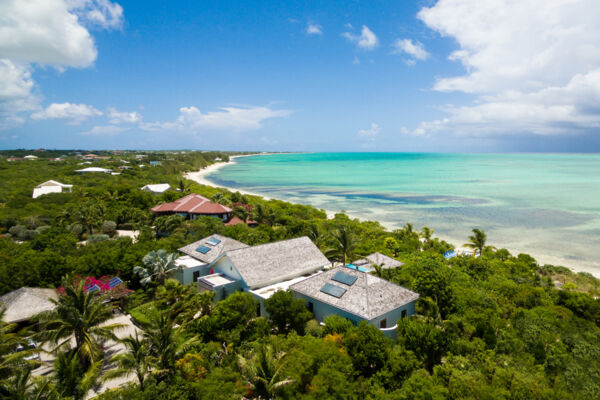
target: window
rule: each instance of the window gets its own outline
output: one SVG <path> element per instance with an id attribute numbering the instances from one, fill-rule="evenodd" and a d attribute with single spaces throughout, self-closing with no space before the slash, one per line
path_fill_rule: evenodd
<path id="1" fill-rule="evenodd" d="M 407 316 L 407 312 L 406 310 L 402 310 L 401 314 L 401 318 L 405 318 Z"/>
<path id="2" fill-rule="evenodd" d="M 308 309 L 310 312 L 314 312 L 314 306 L 313 302 L 308 302 Z"/>
<path id="3" fill-rule="evenodd" d="M 257 316 L 259 316 L 260 318 L 261 314 L 261 305 L 259 302 L 257 305 L 256 312 Z"/>
<path id="4" fill-rule="evenodd" d="M 198 279 L 200 275 L 200 271 L 194 271 L 193 274 L 193 282 L 197 282 Z"/>
<path id="5" fill-rule="evenodd" d="M 382 319 L 379 324 L 381 329 L 386 328 L 387 328 L 387 319 Z"/>

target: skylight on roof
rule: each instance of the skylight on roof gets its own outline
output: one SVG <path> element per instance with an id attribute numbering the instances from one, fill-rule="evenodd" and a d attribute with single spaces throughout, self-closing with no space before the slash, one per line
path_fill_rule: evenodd
<path id="1" fill-rule="evenodd" d="M 210 247 L 204 246 L 199 246 L 196 250 L 196 251 L 201 253 L 204 254 L 208 253 L 211 249 Z"/>
<path id="2" fill-rule="evenodd" d="M 118 277 L 113 277 L 109 282 L 108 284 L 111 289 L 123 283 L 123 281 Z"/>
<path id="3" fill-rule="evenodd" d="M 345 273 L 341 271 L 338 271 L 333 275 L 331 279 L 349 286 L 353 285 L 357 279 L 357 277 Z"/>
<path id="4" fill-rule="evenodd" d="M 215 246 L 219 244 L 222 241 L 214 237 L 212 237 L 206 241 L 206 244 L 208 244 L 212 246 Z"/>
<path id="5" fill-rule="evenodd" d="M 341 298 L 344 294 L 346 291 L 346 289 L 340 287 L 329 283 L 327 283 L 319 290 L 322 292 L 337 298 Z"/>

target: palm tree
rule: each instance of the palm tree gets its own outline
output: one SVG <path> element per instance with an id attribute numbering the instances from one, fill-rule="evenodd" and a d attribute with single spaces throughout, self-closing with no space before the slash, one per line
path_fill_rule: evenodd
<path id="1" fill-rule="evenodd" d="M 175 327 L 169 311 L 160 314 L 159 316 L 152 318 L 149 324 L 143 326 L 143 337 L 148 343 L 150 355 L 149 360 L 155 364 L 159 368 L 158 372 L 165 374 L 170 373 L 173 369 L 173 364 L 177 359 L 182 357 L 187 350 L 198 342 L 197 338 L 186 339 L 181 332 L 180 327 Z"/>
<path id="2" fill-rule="evenodd" d="M 429 242 L 434 232 L 434 230 L 426 226 L 423 226 L 419 235 L 420 237 L 424 239 L 425 239 L 426 242 Z"/>
<path id="3" fill-rule="evenodd" d="M 374 264 L 372 265 L 374 269 L 374 274 L 378 277 L 383 278 L 384 273 L 385 275 L 384 263 L 380 263 L 382 264 Z"/>
<path id="4" fill-rule="evenodd" d="M 150 354 L 149 344 L 147 340 L 140 338 L 136 332 L 135 336 L 129 336 L 121 341 L 125 346 L 127 352 L 116 354 L 108 362 L 116 364 L 116 368 L 107 371 L 102 379 L 105 381 L 119 377 L 134 372 L 138 380 L 140 386 L 140 390 L 144 392 L 144 384 L 145 378 L 150 370 L 149 358 Z"/>
<path id="5" fill-rule="evenodd" d="M 54 371 L 49 388 L 59 398 L 70 398 L 74 400 L 84 399 L 89 391 L 97 382 L 101 374 L 102 360 L 94 362 L 88 366 L 82 366 L 80 362 L 77 353 L 72 351 L 59 352 L 54 362 Z"/>
<path id="6" fill-rule="evenodd" d="M 225 205 L 230 205 L 231 203 L 231 201 L 226 197 L 225 197 L 224 193 L 220 192 L 218 192 L 211 197 L 211 201 L 217 203 Z"/>
<path id="7" fill-rule="evenodd" d="M 284 377 L 282 372 L 285 362 L 286 352 L 278 352 L 276 353 L 272 345 L 260 345 L 248 358 L 238 355 L 238 364 L 246 381 L 253 393 L 255 398 L 262 399 L 273 399 L 280 390 L 295 382 L 289 377 Z"/>
<path id="8" fill-rule="evenodd" d="M 185 193 L 190 191 L 188 183 L 182 179 L 180 179 L 178 183 L 179 188 L 180 192 Z"/>
<path id="9" fill-rule="evenodd" d="M 484 248 L 485 248 L 487 237 L 484 231 L 476 228 L 472 230 L 473 235 L 469 236 L 469 243 L 465 244 L 465 246 L 474 249 L 478 250 L 481 256 Z"/>
<path id="10" fill-rule="evenodd" d="M 352 232 L 342 225 L 341 227 L 332 234 L 333 242 L 333 247 L 329 248 L 326 252 L 327 257 L 335 261 L 339 261 L 346 265 L 350 260 L 356 256 L 355 250 L 357 245 L 356 239 Z"/>
<path id="11" fill-rule="evenodd" d="M 15 330 L 17 326 L 14 324 L 8 324 L 3 321 L 4 315 L 6 310 L 4 308 L 0 308 L 0 379 L 4 378 L 13 374 L 13 373 L 23 361 L 23 352 L 14 352 L 15 348 L 22 342 L 22 338 Z"/>
<path id="12" fill-rule="evenodd" d="M 156 251 L 152 251 L 144 256 L 143 260 L 142 260 L 146 268 L 138 266 L 134 267 L 133 273 L 141 278 L 140 283 L 145 286 L 154 279 L 160 284 L 163 284 L 172 272 L 181 271 L 182 267 L 176 264 L 175 261 L 177 257 L 177 253 L 168 253 L 163 249 Z"/>
<path id="13" fill-rule="evenodd" d="M 272 225 L 275 221 L 275 215 L 272 209 L 268 205 L 257 204 L 253 209 L 252 215 L 252 219 L 256 221 L 257 223 L 261 224 L 265 224 Z"/>
<path id="14" fill-rule="evenodd" d="M 84 286 L 84 280 L 78 282 L 65 284 L 63 293 L 59 296 L 58 300 L 51 300 L 55 305 L 55 310 L 39 314 L 36 318 L 43 325 L 39 336 L 42 340 L 55 345 L 55 351 L 70 347 L 70 343 L 73 337 L 75 341 L 74 351 L 78 354 L 82 365 L 92 364 L 102 359 L 102 354 L 100 342 L 107 339 L 118 340 L 112 331 L 122 327 L 122 324 L 103 324 L 113 316 L 115 306 L 105 303 L 106 296 L 93 292 L 85 291 Z"/>
<path id="15" fill-rule="evenodd" d="M 10 379 L 0 383 L 0 398 L 4 399 L 21 400 L 39 400 L 47 398 L 49 397 L 44 395 L 47 394 L 48 381 L 37 383 L 33 380 L 31 375 L 32 367 L 22 368 L 17 370 Z"/>
<path id="16" fill-rule="evenodd" d="M 323 240 L 324 236 L 316 224 L 310 224 L 308 227 L 307 235 L 315 245 L 319 246 Z"/>

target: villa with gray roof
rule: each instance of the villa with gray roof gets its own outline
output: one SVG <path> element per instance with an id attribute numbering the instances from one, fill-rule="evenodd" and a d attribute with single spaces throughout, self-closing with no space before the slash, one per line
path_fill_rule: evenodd
<path id="1" fill-rule="evenodd" d="M 209 274 L 211 269 L 209 265 L 225 252 L 249 247 L 246 244 L 222 235 L 214 234 L 197 241 L 178 249 L 186 255 L 181 257 L 176 260 L 176 264 L 182 267 L 180 271 L 174 274 L 174 278 L 178 279 L 183 284 L 188 284 L 197 282 L 198 278 Z"/>
<path id="2" fill-rule="evenodd" d="M 316 319 L 322 322 L 327 315 L 336 314 L 357 323 L 364 320 L 376 326 L 389 337 L 394 337 L 397 319 L 415 314 L 415 301 L 420 297 L 417 293 L 370 274 L 365 269 L 355 270 L 349 265 L 326 270 L 332 264 L 308 237 L 302 237 L 254 246 L 249 246 L 224 236 L 216 234 L 179 249 L 187 255 L 176 259 L 183 271 L 176 277 L 184 284 L 196 282 L 199 292 L 211 291 L 215 293 L 214 301 L 218 301 L 237 291 L 249 292 L 261 303 L 260 314 L 265 316 L 264 301 L 279 290 L 291 289 L 296 297 L 304 299 L 310 311 L 314 313 Z M 380 257 L 366 257 L 372 263 L 398 266 L 400 262 L 377 253 Z"/>
<path id="3" fill-rule="evenodd" d="M 243 290 L 256 289 L 302 276 L 312 274 L 330 265 L 329 261 L 307 236 L 298 238 L 227 251 L 210 265 L 214 272 L 222 274 L 239 281 Z"/>
<path id="4" fill-rule="evenodd" d="M 221 300 L 236 291 L 245 291 L 251 293 L 261 304 L 261 315 L 265 314 L 263 301 L 269 297 L 277 290 L 284 290 L 292 284 L 306 278 L 330 265 L 329 261 L 307 236 L 281 241 L 227 251 L 209 265 L 209 275 L 201 276 L 197 282 L 198 290 L 202 292 L 211 290 L 215 293 L 215 301 Z"/>
<path id="5" fill-rule="evenodd" d="M 340 266 L 305 279 L 290 286 L 296 297 L 306 300 L 308 307 L 314 314 L 316 319 L 322 322 L 325 317 L 334 314 L 344 317 L 355 323 L 363 321 L 376 326 L 389 337 L 394 337 L 395 333 L 397 320 L 415 314 L 415 304 L 420 294 L 373 275 L 346 267 Z"/>

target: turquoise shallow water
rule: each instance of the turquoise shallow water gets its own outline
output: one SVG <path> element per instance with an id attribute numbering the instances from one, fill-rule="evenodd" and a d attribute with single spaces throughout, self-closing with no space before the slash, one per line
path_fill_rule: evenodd
<path id="1" fill-rule="evenodd" d="M 345 210 L 352 215 L 379 221 L 391 229 L 410 222 L 419 228 L 424 225 L 433 228 L 438 236 L 461 246 L 473 227 L 483 228 L 487 232 L 490 244 L 507 248 L 514 253 L 525 252 L 532 254 L 542 262 L 566 266 L 600 275 L 600 155 L 550 154 L 426 154 L 404 153 L 313 153 L 257 156 L 240 158 L 206 177 L 217 184 L 285 200 L 312 205 L 332 211 Z"/>

